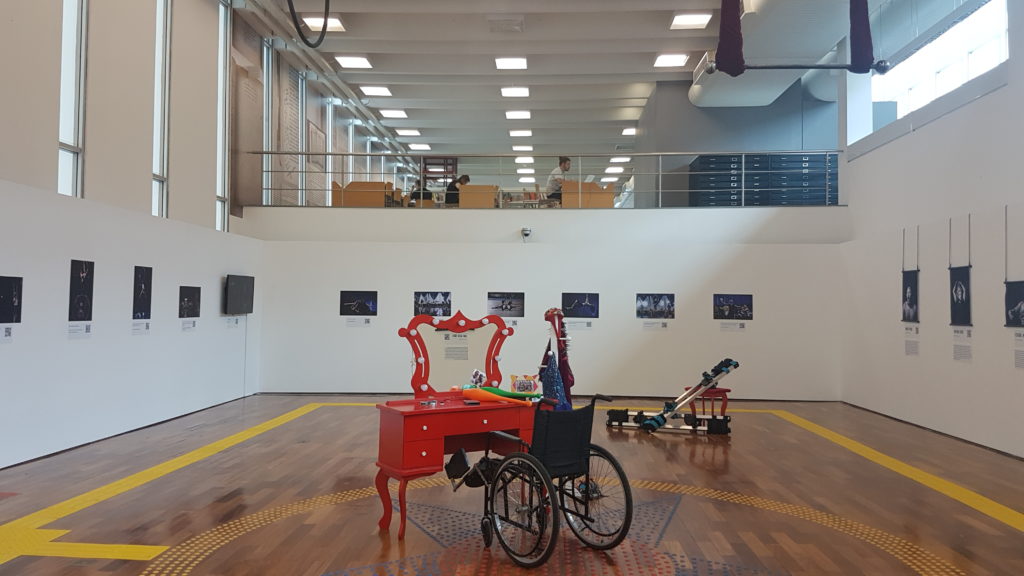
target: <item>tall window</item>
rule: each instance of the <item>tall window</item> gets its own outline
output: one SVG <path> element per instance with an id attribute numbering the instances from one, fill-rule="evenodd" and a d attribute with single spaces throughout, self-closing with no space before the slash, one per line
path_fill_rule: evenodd
<path id="1" fill-rule="evenodd" d="M 166 218 L 168 214 L 168 186 L 167 169 L 168 121 L 169 67 L 168 63 L 170 30 L 170 0 L 156 0 L 156 23 L 155 46 L 153 126 L 152 192 L 151 202 L 153 215 Z"/>
<path id="2" fill-rule="evenodd" d="M 885 75 L 875 75 L 872 79 L 872 98 L 874 102 L 895 102 L 894 118 L 901 118 L 1000 64 L 1008 58 L 1008 28 L 1006 0 L 989 0 L 989 1 L 901 62 Z"/>
<path id="3" fill-rule="evenodd" d="M 87 0 L 62 0 L 61 62 L 60 83 L 58 173 L 58 192 L 64 196 L 82 197 L 82 134 L 83 114 L 82 97 L 84 82 L 85 40 Z"/>
<path id="4" fill-rule="evenodd" d="M 229 2 L 221 0 L 219 7 L 218 77 L 217 124 L 217 174 L 215 208 L 215 228 L 219 231 L 227 231 L 228 217 L 229 212 L 228 205 L 229 176 L 227 168 L 229 159 L 228 127 L 229 65 L 231 34 L 231 10 Z"/>

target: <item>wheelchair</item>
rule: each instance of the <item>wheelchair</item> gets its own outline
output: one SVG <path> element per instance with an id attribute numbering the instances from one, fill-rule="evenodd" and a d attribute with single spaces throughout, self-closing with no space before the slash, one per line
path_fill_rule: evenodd
<path id="1" fill-rule="evenodd" d="M 505 432 L 491 432 L 491 436 L 518 443 L 525 451 L 509 453 L 502 458 L 491 457 L 489 443 L 482 459 L 470 468 L 464 451 L 456 452 L 445 468 L 455 491 L 464 484 L 471 487 L 484 487 L 484 512 L 481 523 L 484 545 L 489 548 L 495 537 L 515 564 L 527 568 L 539 567 L 548 560 L 556 547 L 562 515 L 571 532 L 586 546 L 599 550 L 612 549 L 624 540 L 631 525 L 633 510 L 631 489 L 620 463 L 604 448 L 590 443 L 595 400 L 612 401 L 609 397 L 596 394 L 587 407 L 569 411 L 542 410 L 539 403 L 535 416 L 532 444 Z"/>

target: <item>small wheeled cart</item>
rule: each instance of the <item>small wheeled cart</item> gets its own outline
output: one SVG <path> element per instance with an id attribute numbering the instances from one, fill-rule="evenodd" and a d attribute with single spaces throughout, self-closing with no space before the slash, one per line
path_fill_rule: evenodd
<path id="1" fill-rule="evenodd" d="M 640 428 L 650 433 L 660 430 L 701 431 L 711 434 L 729 434 L 731 417 L 726 414 L 730 389 L 718 388 L 718 383 L 723 377 L 739 367 L 739 363 L 729 358 L 725 358 L 709 371 L 702 374 L 702 378 L 698 385 L 685 387 L 684 393 L 673 401 L 666 402 L 660 413 L 646 413 L 642 411 L 616 410 L 607 410 L 607 426 L 632 427 Z M 680 413 L 684 406 L 690 408 L 686 413 Z"/>

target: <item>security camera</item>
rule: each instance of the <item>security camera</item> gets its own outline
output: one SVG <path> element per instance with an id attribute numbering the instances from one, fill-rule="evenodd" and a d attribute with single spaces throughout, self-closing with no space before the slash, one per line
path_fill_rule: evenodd
<path id="1" fill-rule="evenodd" d="M 523 227 L 521 230 L 521 235 L 525 238 L 527 238 L 531 236 L 532 232 L 531 228 L 527 227 Z"/>

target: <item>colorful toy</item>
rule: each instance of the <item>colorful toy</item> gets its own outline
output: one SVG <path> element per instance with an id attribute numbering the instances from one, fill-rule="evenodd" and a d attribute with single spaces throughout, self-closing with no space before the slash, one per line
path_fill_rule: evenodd
<path id="1" fill-rule="evenodd" d="M 501 401 L 520 404 L 531 407 L 533 403 L 526 400 L 505 397 L 480 388 L 467 388 L 462 390 L 462 395 L 467 399 L 472 400 L 493 402 L 491 401 Z"/>

